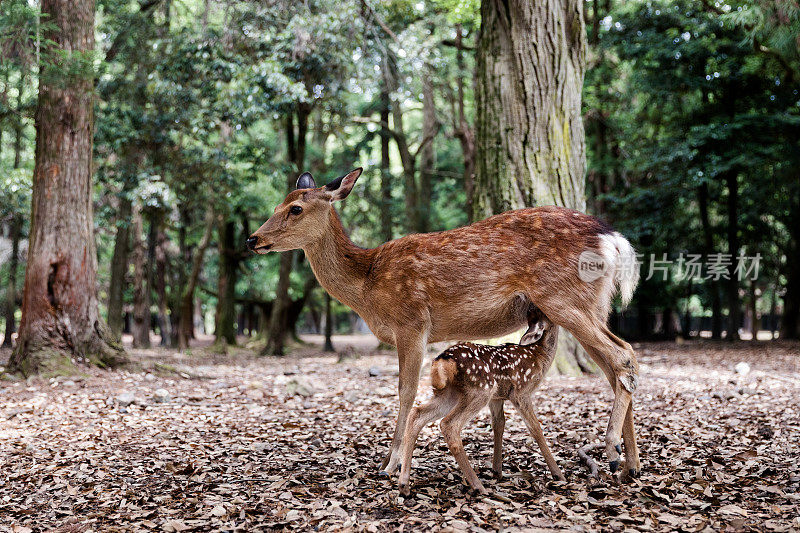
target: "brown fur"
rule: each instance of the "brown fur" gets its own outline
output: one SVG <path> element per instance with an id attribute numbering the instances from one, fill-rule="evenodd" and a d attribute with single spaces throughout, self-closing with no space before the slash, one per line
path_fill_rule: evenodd
<path id="1" fill-rule="evenodd" d="M 573 210 L 552 206 L 523 209 L 502 213 L 461 228 L 435 233 L 409 235 L 365 250 L 351 243 L 331 202 L 347 197 L 362 169 L 358 169 L 344 176 L 335 190 L 323 187 L 293 191 L 275 210 L 273 216 L 252 235 L 253 247 L 258 253 L 302 248 L 320 284 L 333 296 L 356 311 L 382 341 L 397 345 L 400 367 L 400 411 L 389 457 L 384 465 L 391 472 L 397 467 L 398 454 L 407 416 L 416 394 L 423 351 L 428 342 L 489 338 L 509 334 L 526 324 L 526 313 L 531 303 L 542 310 L 551 320 L 576 336 L 607 376 L 616 395 L 606 439 L 606 451 L 613 464 L 617 459 L 620 434 L 625 437 L 628 468 L 638 471 L 638 452 L 633 431 L 631 393 L 635 388 L 639 369 L 631 346 L 613 335 L 605 325 L 615 285 L 613 270 L 589 283 L 578 277 L 578 258 L 582 252 L 609 253 L 608 242 L 622 242 L 632 254 L 628 241 L 608 241 L 610 228 L 595 218 Z M 291 206 L 303 207 L 300 215 L 290 214 Z"/>
<path id="2" fill-rule="evenodd" d="M 451 359 L 435 359 L 431 366 L 431 384 L 434 390 L 440 390 L 444 389 L 454 381 L 456 375 L 457 369 L 455 361 Z"/>

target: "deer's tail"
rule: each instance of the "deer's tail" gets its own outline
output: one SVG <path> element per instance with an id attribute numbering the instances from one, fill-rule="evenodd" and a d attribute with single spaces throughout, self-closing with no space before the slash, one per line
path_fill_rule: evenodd
<path id="1" fill-rule="evenodd" d="M 454 382 L 457 371 L 457 366 L 455 360 L 448 358 L 437 358 L 432 362 L 431 369 L 431 383 L 434 390 L 439 391 L 444 389 Z"/>
<path id="2" fill-rule="evenodd" d="M 607 276 L 609 276 L 610 290 L 609 299 L 615 292 L 619 292 L 623 309 L 629 303 L 638 284 L 640 275 L 636 252 L 628 240 L 618 232 L 600 235 L 601 251 L 607 265 Z"/>

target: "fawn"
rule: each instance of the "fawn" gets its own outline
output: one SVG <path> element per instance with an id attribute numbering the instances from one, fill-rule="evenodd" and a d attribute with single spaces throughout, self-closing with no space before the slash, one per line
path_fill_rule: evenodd
<path id="1" fill-rule="evenodd" d="M 412 408 L 404 437 L 400 479 L 400 492 L 408 496 L 411 461 L 417 438 L 422 428 L 433 421 L 444 417 L 440 425 L 448 446 L 472 488 L 483 494 L 487 492 L 471 466 L 465 452 L 460 434 L 464 426 L 488 404 L 490 408 L 494 437 L 493 470 L 499 478 L 502 467 L 502 438 L 505 424 L 504 401 L 510 400 L 522 417 L 540 449 L 553 476 L 561 481 L 565 479 L 548 447 L 539 422 L 535 415 L 531 396 L 551 366 L 556 351 L 558 328 L 538 308 L 531 306 L 528 311 L 529 327 L 518 344 L 508 344 L 493 346 L 471 343 L 462 343 L 452 346 L 436 357 L 431 366 L 431 381 L 435 396 L 426 405 Z"/>

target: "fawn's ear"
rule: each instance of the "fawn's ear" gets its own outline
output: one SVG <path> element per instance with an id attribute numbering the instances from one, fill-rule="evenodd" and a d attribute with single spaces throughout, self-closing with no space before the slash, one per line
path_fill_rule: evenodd
<path id="1" fill-rule="evenodd" d="M 521 345 L 526 345 L 533 344 L 539 341 L 542 337 L 545 331 L 546 327 L 545 323 L 542 321 L 537 321 L 529 326 L 528 330 L 524 333 L 519 343 Z"/>
<path id="2" fill-rule="evenodd" d="M 316 183 L 312 176 L 309 172 L 303 172 L 299 177 L 296 183 L 296 189 L 309 189 L 317 187 Z"/>
<path id="3" fill-rule="evenodd" d="M 360 166 L 347 174 L 325 185 L 324 190 L 330 194 L 331 201 L 342 200 L 348 196 L 363 170 Z"/>

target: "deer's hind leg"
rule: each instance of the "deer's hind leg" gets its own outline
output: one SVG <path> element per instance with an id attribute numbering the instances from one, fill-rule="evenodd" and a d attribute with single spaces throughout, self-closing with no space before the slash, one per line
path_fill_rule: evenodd
<path id="1" fill-rule="evenodd" d="M 632 409 L 632 395 L 638 384 L 638 365 L 633 348 L 626 342 L 613 335 L 604 324 L 594 321 L 577 328 L 573 333 L 588 353 L 601 367 L 606 366 L 609 371 L 605 374 L 613 376 L 613 382 L 610 378 L 615 397 L 606 433 L 606 453 L 611 471 L 614 472 L 618 469 L 622 452 L 621 443 L 623 438 L 626 446 L 626 467 L 630 475 L 634 477 L 639 475 L 640 469 L 638 447 L 636 443 Z"/>
<path id="2" fill-rule="evenodd" d="M 592 312 L 579 306 L 551 305 L 543 302 L 542 309 L 553 322 L 563 327 L 573 334 L 594 361 L 600 366 L 610 383 L 615 396 L 611 414 L 605 437 L 605 450 L 611 471 L 615 472 L 619 467 L 622 451 L 622 439 L 625 438 L 626 452 L 626 467 L 632 476 L 638 475 L 640 471 L 638 447 L 636 443 L 632 412 L 632 395 L 638 384 L 638 365 L 634 351 L 631 346 L 611 333 L 602 319 Z"/>

